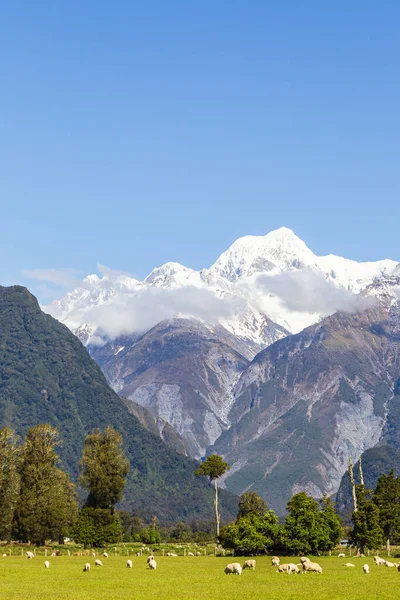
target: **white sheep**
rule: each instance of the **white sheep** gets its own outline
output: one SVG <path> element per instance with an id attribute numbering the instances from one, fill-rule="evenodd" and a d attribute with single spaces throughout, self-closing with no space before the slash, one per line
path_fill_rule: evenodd
<path id="1" fill-rule="evenodd" d="M 95 566 L 99 566 L 102 567 L 103 565 L 101 560 L 100 559 L 96 559 L 95 562 Z"/>
<path id="2" fill-rule="evenodd" d="M 105 558 L 108 558 L 108 553 L 106 552 L 104 552 L 103 555 Z"/>
<path id="3" fill-rule="evenodd" d="M 147 560 L 147 564 L 149 564 L 151 560 L 155 560 L 154 555 L 152 555 L 152 554 L 148 556 Z"/>
<path id="4" fill-rule="evenodd" d="M 27 551 L 26 554 L 27 559 L 33 559 L 34 557 L 34 553 L 30 551 Z"/>
<path id="5" fill-rule="evenodd" d="M 46 560 L 44 563 L 45 568 L 48 569 L 50 566 L 50 562 Z"/>
<path id="6" fill-rule="evenodd" d="M 137 552 L 136 555 L 138 557 L 142 556 L 141 555 L 141 552 Z"/>
<path id="7" fill-rule="evenodd" d="M 193 552 L 188 552 L 187 554 L 188 556 L 192 556 L 193 558 L 194 554 Z"/>
<path id="8" fill-rule="evenodd" d="M 92 551 L 92 557 L 95 558 L 96 556 L 96 555 L 95 551 Z"/>
<path id="9" fill-rule="evenodd" d="M 127 562 L 127 568 L 132 568 L 132 561 L 128 559 Z"/>
<path id="10" fill-rule="evenodd" d="M 155 560 L 154 559 L 154 558 L 148 562 L 148 565 L 150 569 L 155 570 L 156 570 L 157 564 Z"/>
<path id="11" fill-rule="evenodd" d="M 271 563 L 273 567 L 278 567 L 280 563 L 280 561 L 279 557 L 275 556 L 273 556 L 271 560 Z"/>
<path id="12" fill-rule="evenodd" d="M 385 565 L 385 563 L 386 561 L 378 556 L 374 556 L 374 561 L 377 566 Z"/>
<path id="13" fill-rule="evenodd" d="M 351 563 L 347 563 L 343 566 L 347 567 L 351 567 L 349 568 L 354 567 L 355 567 L 355 565 Z"/>
<path id="14" fill-rule="evenodd" d="M 395 567 L 395 564 L 389 561 L 385 561 L 385 566 L 388 567 Z"/>
<path id="15" fill-rule="evenodd" d="M 56 557 L 56 553 L 54 551 L 51 555 L 51 557 Z"/>
<path id="16" fill-rule="evenodd" d="M 85 563 L 83 570 L 85 572 L 90 571 L 90 567 L 91 567 L 90 563 Z"/>
<path id="17" fill-rule="evenodd" d="M 297 565 L 293 563 L 289 563 L 288 568 L 288 572 L 289 574 L 296 573 L 296 574 L 300 573 L 300 570 Z"/>
<path id="18" fill-rule="evenodd" d="M 197 551 L 196 554 L 196 556 L 201 556 L 201 552 L 199 551 Z"/>
<path id="19" fill-rule="evenodd" d="M 249 569 L 255 569 L 256 567 L 256 560 L 252 559 L 248 559 L 250 560 L 246 560 L 243 565 L 243 570 L 248 568 Z"/>
<path id="20" fill-rule="evenodd" d="M 320 565 L 311 561 L 306 557 L 301 557 L 300 560 L 303 569 L 303 573 L 310 572 L 315 572 L 321 574 L 322 574 L 322 569 Z"/>
<path id="21" fill-rule="evenodd" d="M 345 553 L 339 553 L 338 556 L 338 558 L 344 558 L 345 557 Z"/>
<path id="22" fill-rule="evenodd" d="M 364 574 L 365 572 L 366 574 L 370 572 L 369 566 L 368 564 L 364 564 L 363 567 Z"/>
<path id="23" fill-rule="evenodd" d="M 285 563 L 278 565 L 277 573 L 282 573 L 284 572 L 289 573 L 289 564 Z"/>
<path id="24" fill-rule="evenodd" d="M 240 564 L 241 563 L 230 563 L 225 567 L 224 572 L 226 574 L 234 574 L 241 575 L 242 573 L 242 568 Z"/>

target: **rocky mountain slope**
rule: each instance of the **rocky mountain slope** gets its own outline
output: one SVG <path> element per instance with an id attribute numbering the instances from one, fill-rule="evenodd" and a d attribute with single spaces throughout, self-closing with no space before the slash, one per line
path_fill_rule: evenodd
<path id="1" fill-rule="evenodd" d="M 0 427 L 6 425 L 16 430 L 18 434 L 24 435 L 28 428 L 45 421 L 59 428 L 62 440 L 61 455 L 63 466 L 76 478 L 85 435 L 97 427 L 113 426 L 122 433 L 126 452 L 130 461 L 130 472 L 125 492 L 124 507 L 150 518 L 154 515 L 166 520 L 176 520 L 192 517 L 208 518 L 212 512 L 213 491 L 206 483 L 193 475 L 197 462 L 175 452 L 142 426 L 137 418 L 131 414 L 120 398 L 107 384 L 104 375 L 78 339 L 65 326 L 41 311 L 36 300 L 25 288 L 14 286 L 8 288 L 0 287 Z M 229 494 L 222 497 L 224 517 L 229 519 L 236 511 L 236 498 Z"/>
<path id="2" fill-rule="evenodd" d="M 234 391 L 235 399 L 228 417 L 234 425 L 220 436 L 212 449 L 224 456 L 232 467 L 224 480 L 229 490 L 241 493 L 250 489 L 261 493 L 281 514 L 290 495 L 303 489 L 317 497 L 336 492 L 347 468 L 349 455 L 355 463 L 362 453 L 387 439 L 390 444 L 398 443 L 400 429 L 397 388 L 400 375 L 400 310 L 399 301 L 400 277 L 394 276 L 375 283 L 366 291 L 369 307 L 355 314 L 339 312 L 297 334 L 278 341 L 257 355 L 241 377 Z"/>
<path id="3" fill-rule="evenodd" d="M 196 457 L 204 456 L 206 447 L 212 444 L 230 424 L 227 416 L 233 401 L 232 389 L 244 369 L 248 366 L 251 353 L 245 344 L 220 326 L 208 327 L 199 320 L 176 318 L 158 324 L 138 340 L 127 336 L 121 337 L 103 346 L 90 348 L 91 353 L 102 369 L 110 385 L 122 396 L 142 406 L 171 425 L 183 440 L 190 455 Z"/>

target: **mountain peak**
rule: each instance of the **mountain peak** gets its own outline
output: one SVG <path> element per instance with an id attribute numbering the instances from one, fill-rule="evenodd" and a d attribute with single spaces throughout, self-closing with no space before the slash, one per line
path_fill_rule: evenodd
<path id="1" fill-rule="evenodd" d="M 241 278 L 260 272 L 272 272 L 277 273 L 287 270 L 297 269 L 306 266 L 315 266 L 316 257 L 301 239 L 289 228 L 282 227 L 263 236 L 245 236 L 238 239 L 219 257 L 210 270 L 233 282 Z"/>

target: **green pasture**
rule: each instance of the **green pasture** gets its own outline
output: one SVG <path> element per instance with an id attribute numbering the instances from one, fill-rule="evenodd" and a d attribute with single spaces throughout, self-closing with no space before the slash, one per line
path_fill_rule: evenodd
<path id="1" fill-rule="evenodd" d="M 32 561 L 20 556 L 0 557 L 0 598 L 10 600 L 88 600 L 215 600 L 219 599 L 240 600 L 295 600 L 300 599 L 317 600 L 393 600 L 400 595 L 400 574 L 395 568 L 375 567 L 372 558 L 353 558 L 321 557 L 315 558 L 323 568 L 323 575 L 314 574 L 296 575 L 278 574 L 272 566 L 270 557 L 258 557 L 256 571 L 245 570 L 241 576 L 225 575 L 223 571 L 226 564 L 235 561 L 243 562 L 246 558 L 204 556 L 198 557 L 176 557 L 156 556 L 157 571 L 147 569 L 146 557 L 129 556 L 133 563 L 133 569 L 126 568 L 127 557 L 110 555 L 109 559 L 101 557 L 104 567 L 94 567 L 94 558 L 85 556 L 64 556 L 46 557 L 50 562 L 50 569 L 44 569 L 45 556 L 36 556 Z M 371 574 L 364 574 L 361 567 L 366 563 L 370 564 Z M 91 572 L 83 572 L 84 562 L 91 562 Z M 286 559 L 282 557 L 281 562 L 299 562 L 298 557 Z M 356 568 L 346 568 L 342 565 L 347 561 L 355 564 Z"/>

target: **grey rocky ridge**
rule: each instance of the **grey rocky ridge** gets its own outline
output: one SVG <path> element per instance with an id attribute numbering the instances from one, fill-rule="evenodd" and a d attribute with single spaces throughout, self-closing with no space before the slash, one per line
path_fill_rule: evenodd
<path id="1" fill-rule="evenodd" d="M 223 483 L 236 494 L 250 489 L 261 493 L 281 513 L 290 494 L 303 488 L 316 496 L 337 491 L 350 455 L 355 462 L 363 451 L 383 444 L 393 411 L 396 382 L 399 377 L 397 356 L 398 290 L 398 262 L 386 260 L 365 264 L 334 256 L 317 257 L 292 231 L 283 228 L 264 236 L 247 236 L 236 241 L 210 268 L 197 272 L 172 262 L 154 270 L 142 283 L 125 275 L 90 276 L 80 287 L 46 309 L 68 325 L 82 339 L 113 387 L 136 412 L 139 405 L 148 412 L 145 421 L 163 437 L 166 422 L 176 431 L 177 437 L 166 436 L 183 451 L 197 458 L 215 450 L 232 465 Z"/>

